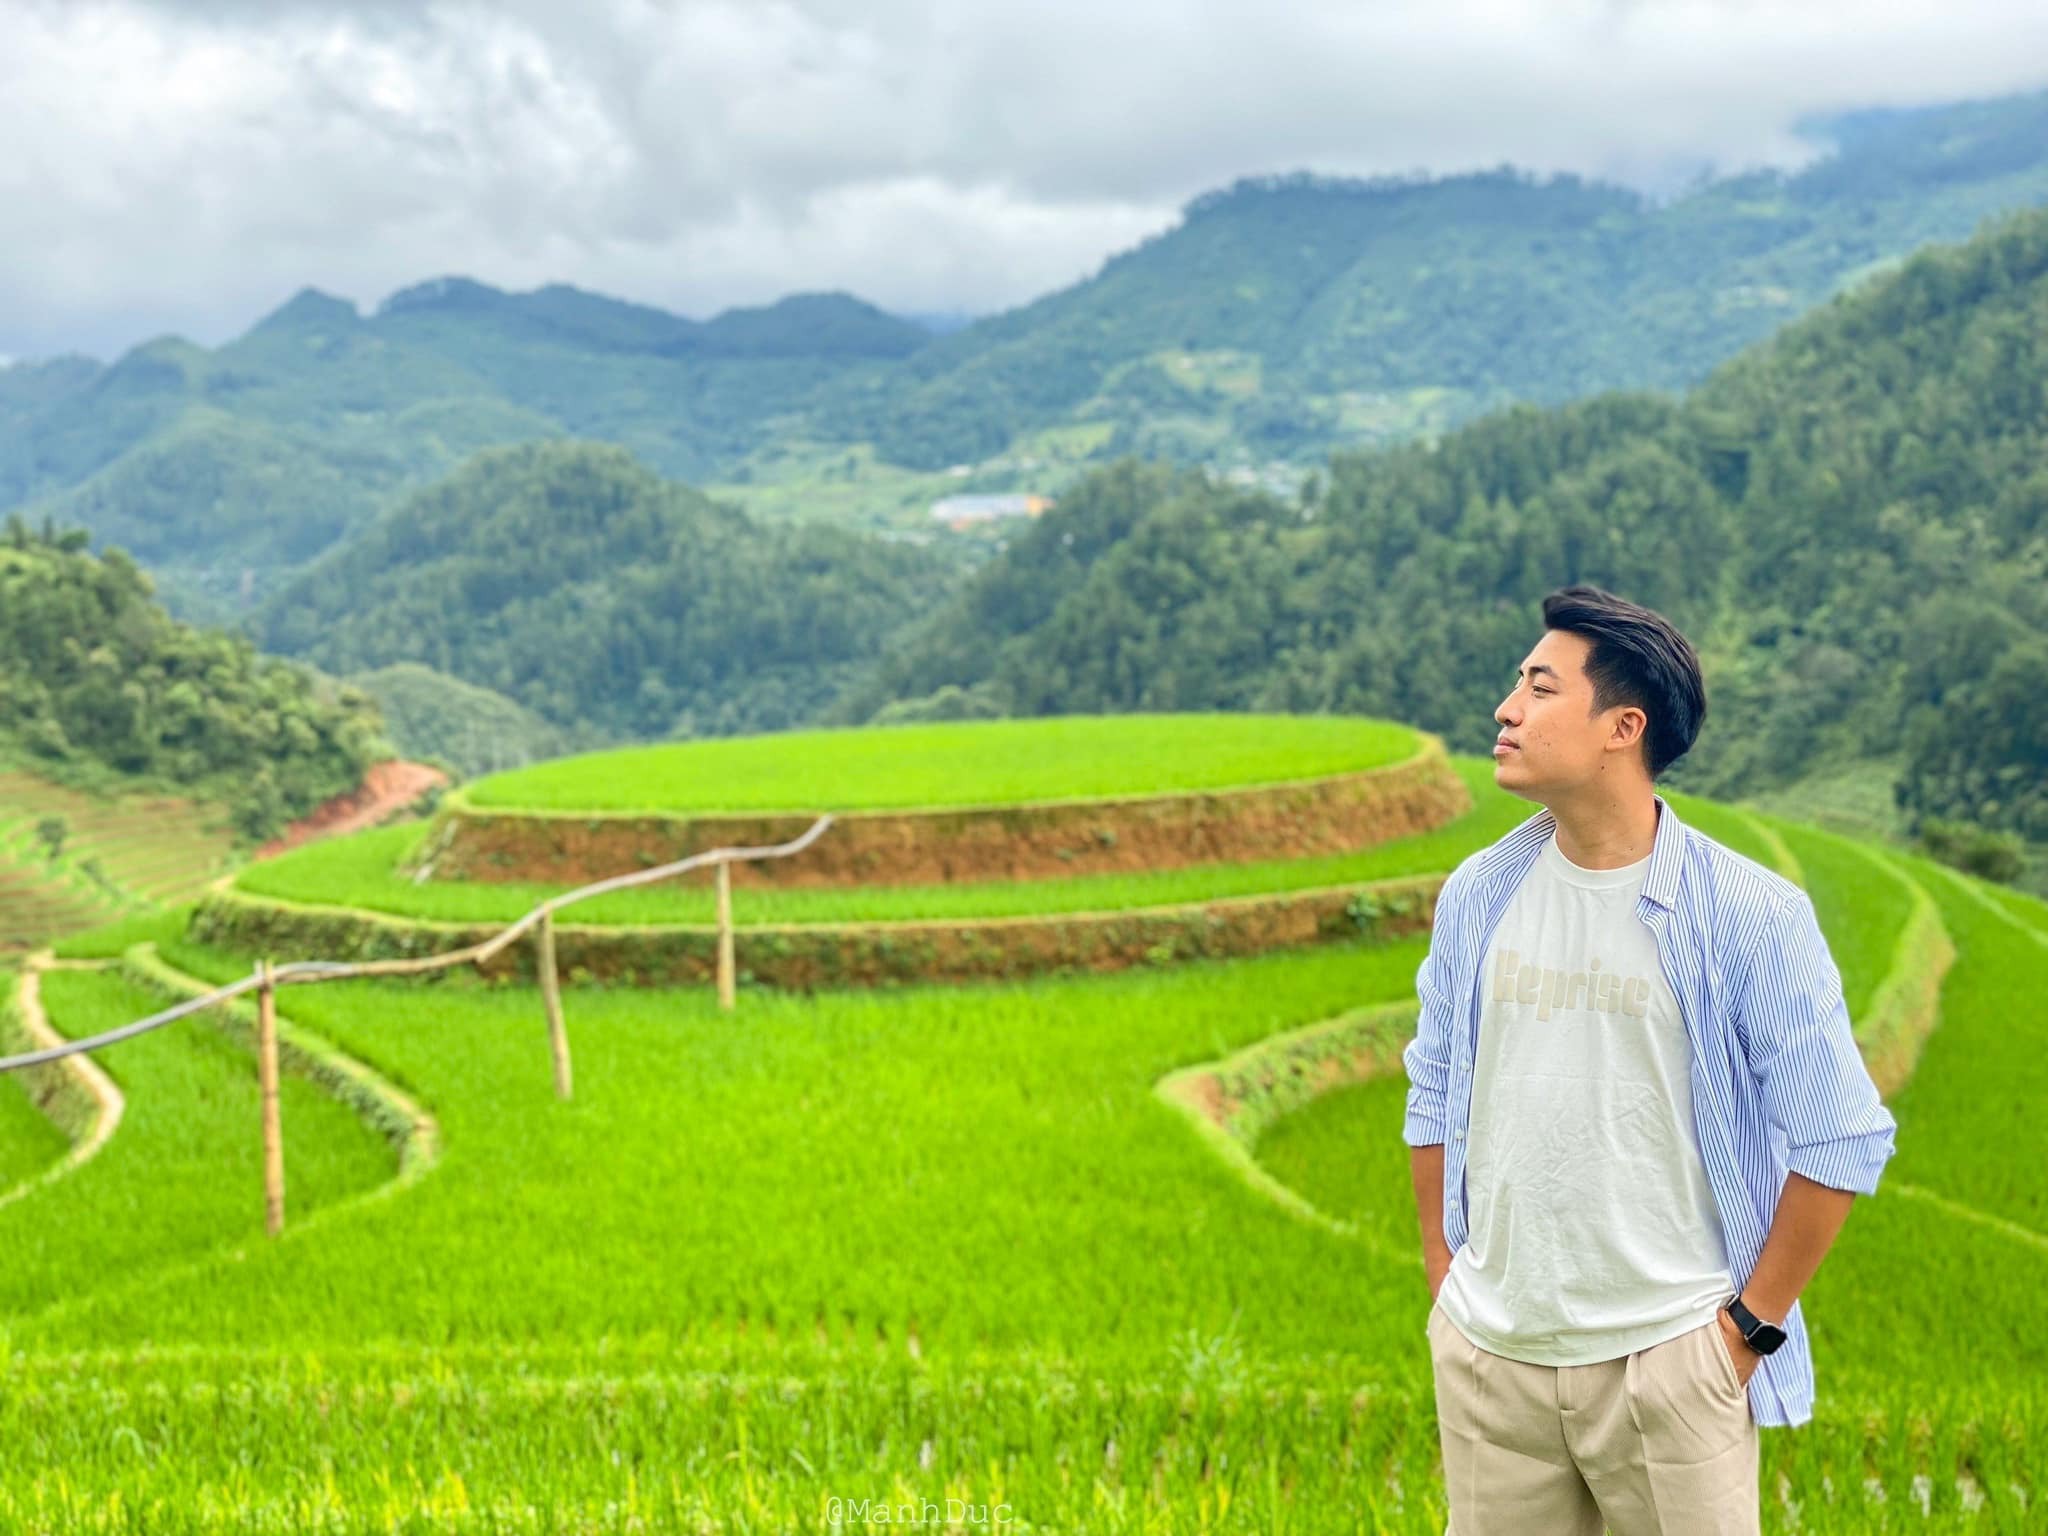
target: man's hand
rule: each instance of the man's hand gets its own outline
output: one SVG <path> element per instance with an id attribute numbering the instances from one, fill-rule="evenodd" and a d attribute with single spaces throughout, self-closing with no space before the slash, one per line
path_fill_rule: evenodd
<path id="1" fill-rule="evenodd" d="M 1734 1362 L 1738 1381 L 1746 1388 L 1750 1377 L 1758 1366 L 1762 1357 L 1750 1348 L 1725 1306 L 1716 1316 L 1723 1345 L 1728 1349 Z"/>
<path id="2" fill-rule="evenodd" d="M 1445 1241 L 1443 1226 L 1443 1183 L 1444 1149 L 1441 1142 L 1411 1147 L 1411 1163 L 1427 1282 L 1433 1303 L 1454 1259 Z"/>

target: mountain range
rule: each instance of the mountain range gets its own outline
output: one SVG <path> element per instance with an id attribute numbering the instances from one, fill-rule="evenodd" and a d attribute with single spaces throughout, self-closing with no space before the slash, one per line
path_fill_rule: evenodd
<path id="1" fill-rule="evenodd" d="M 1061 490 L 1080 472 L 1128 454 L 1182 465 L 1276 467 L 1288 484 L 1335 452 L 1435 435 L 1511 402 L 1556 403 L 1612 388 L 1681 389 L 1790 319 L 1886 271 L 1927 242 L 1963 239 L 1994 213 L 2048 201 L 2048 93 L 1934 108 L 1849 114 L 1806 126 L 1832 152 L 1803 170 L 1724 176 L 1663 201 L 1571 176 L 1539 178 L 1510 169 L 1448 177 L 1353 179 L 1300 175 L 1247 178 L 1189 201 L 1177 223 L 1062 291 L 965 325 L 907 320 L 844 293 L 803 294 L 700 321 L 559 285 L 519 294 L 448 276 L 396 292 L 372 311 L 308 289 L 218 349 L 160 336 L 105 364 L 70 356 L 0 368 L 0 506 L 78 526 L 136 556 L 176 612 L 233 623 L 373 524 L 381 511 L 491 447 L 565 436 L 616 443 L 648 467 L 762 515 L 935 537 L 929 503 L 950 490 Z"/>

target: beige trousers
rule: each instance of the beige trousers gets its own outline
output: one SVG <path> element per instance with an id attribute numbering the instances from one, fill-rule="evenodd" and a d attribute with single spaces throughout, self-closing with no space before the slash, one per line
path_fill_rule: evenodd
<path id="1" fill-rule="evenodd" d="M 1512 1360 L 1474 1345 L 1439 1306 L 1433 1304 L 1428 1323 L 1440 1436 L 1451 1520 L 1444 1536 L 1602 1536 L 1760 1536 L 1759 1431 L 1717 1320 L 1622 1357 L 1586 1365 L 1557 1367 Z"/>

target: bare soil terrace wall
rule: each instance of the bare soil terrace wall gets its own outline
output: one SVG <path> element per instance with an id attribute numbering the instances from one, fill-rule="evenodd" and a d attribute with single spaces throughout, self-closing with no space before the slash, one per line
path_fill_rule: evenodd
<path id="1" fill-rule="evenodd" d="M 1253 862 L 1343 853 L 1434 830 L 1472 809 L 1471 794 L 1447 759 L 1441 738 L 1426 733 L 1415 757 L 1387 767 L 1287 783 L 1168 795 L 921 810 L 838 813 L 825 835 L 798 856 L 733 865 L 732 886 L 857 887 L 1028 880 L 1176 868 L 1211 862 Z M 576 885 L 683 859 L 716 847 L 770 845 L 795 839 L 815 821 L 814 813 L 699 816 L 533 812 L 474 807 L 458 792 L 443 801 L 410 869 L 436 880 Z M 684 878 L 708 884 L 709 870 Z"/>

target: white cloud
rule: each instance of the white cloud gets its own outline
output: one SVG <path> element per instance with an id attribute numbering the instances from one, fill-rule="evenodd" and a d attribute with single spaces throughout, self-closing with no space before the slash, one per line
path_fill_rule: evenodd
<path id="1" fill-rule="evenodd" d="M 1244 174 L 1302 168 L 1345 175 L 1519 164 L 1659 185 L 1696 166 L 1794 165 L 1815 152 L 1791 131 L 1801 113 L 1995 94 L 2048 82 L 2048 11 L 2031 1 L 1511 4 L 1506 0 L 1214 1 L 1198 9 L 1157 0 L 959 4 L 959 0 L 426 3 L 40 3 L 16 4 L 0 70 L 0 351 L 34 355 L 76 345 L 104 353 L 167 329 L 218 342 L 308 282 L 370 304 L 398 285 L 450 271 L 517 288 L 560 279 L 698 315 L 799 290 L 846 289 L 894 309 L 999 308 L 1072 281 L 1173 219 L 1183 200 Z"/>

